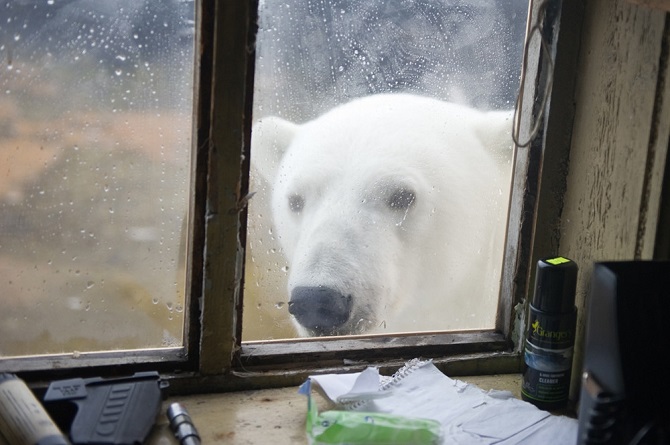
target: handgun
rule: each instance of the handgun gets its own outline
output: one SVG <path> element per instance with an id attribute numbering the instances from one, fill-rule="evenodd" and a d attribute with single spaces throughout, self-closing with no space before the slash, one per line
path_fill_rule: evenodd
<path id="1" fill-rule="evenodd" d="M 69 432 L 70 439 L 73 445 L 133 445 L 145 442 L 156 420 L 168 387 L 167 381 L 162 380 L 157 372 L 138 372 L 131 376 L 107 379 L 98 377 L 92 378 L 76 378 L 51 382 L 43 398 L 44 406 L 58 422 L 70 423 Z"/>

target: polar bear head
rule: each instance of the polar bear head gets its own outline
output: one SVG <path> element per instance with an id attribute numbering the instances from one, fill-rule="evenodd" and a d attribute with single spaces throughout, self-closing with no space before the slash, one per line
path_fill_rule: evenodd
<path id="1" fill-rule="evenodd" d="M 512 150 L 510 113 L 477 111 L 463 106 L 408 94 L 363 97 L 335 108 L 312 121 L 300 125 L 275 117 L 262 118 L 253 127 L 251 157 L 257 171 L 272 184 L 272 214 L 276 233 L 290 266 L 288 279 L 289 309 L 300 335 L 342 335 L 384 331 L 425 330 L 468 327 L 468 314 L 482 310 L 483 301 L 497 301 L 497 263 L 502 259 L 502 244 Z M 496 310 L 488 308 L 490 319 Z"/>

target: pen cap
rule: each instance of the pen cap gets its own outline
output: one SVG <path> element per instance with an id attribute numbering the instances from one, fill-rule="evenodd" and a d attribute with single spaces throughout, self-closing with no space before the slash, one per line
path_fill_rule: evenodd
<path id="1" fill-rule="evenodd" d="M 544 312 L 563 313 L 574 312 L 575 295 L 578 267 L 576 263 L 569 259 L 564 257 L 547 257 L 539 260 L 536 269 L 535 291 L 532 302 L 532 306 L 536 309 Z"/>

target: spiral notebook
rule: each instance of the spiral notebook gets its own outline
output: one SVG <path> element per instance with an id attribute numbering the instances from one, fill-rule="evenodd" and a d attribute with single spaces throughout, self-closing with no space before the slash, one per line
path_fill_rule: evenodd
<path id="1" fill-rule="evenodd" d="M 311 376 L 310 379 L 318 384 L 325 396 L 338 405 L 340 409 L 379 412 L 437 420 L 443 425 L 443 444 L 498 444 L 502 445 L 521 444 L 576 444 L 578 420 L 562 416 L 557 416 L 541 410 L 529 403 L 517 399 L 508 391 L 484 391 L 474 385 L 449 378 L 436 368 L 432 362 L 415 359 L 409 362 L 391 377 L 380 376 L 376 368 L 369 368 L 360 373 L 348 374 L 334 374 Z"/>

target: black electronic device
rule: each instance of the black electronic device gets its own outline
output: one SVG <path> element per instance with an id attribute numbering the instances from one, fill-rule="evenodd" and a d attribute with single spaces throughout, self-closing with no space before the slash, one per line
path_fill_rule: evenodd
<path id="1" fill-rule="evenodd" d="M 156 372 L 138 372 L 130 376 L 111 378 L 76 378 L 51 382 L 44 397 L 45 406 L 56 422 L 62 424 L 61 428 L 69 431 L 70 440 L 75 445 L 134 445 L 144 443 L 153 427 L 162 404 L 168 385 Z"/>
<path id="2" fill-rule="evenodd" d="M 620 261 L 594 263 L 588 315 L 579 412 L 578 445 L 600 444 L 605 445 L 653 445 L 670 443 L 670 373 L 666 367 L 670 346 L 670 261 Z"/>

